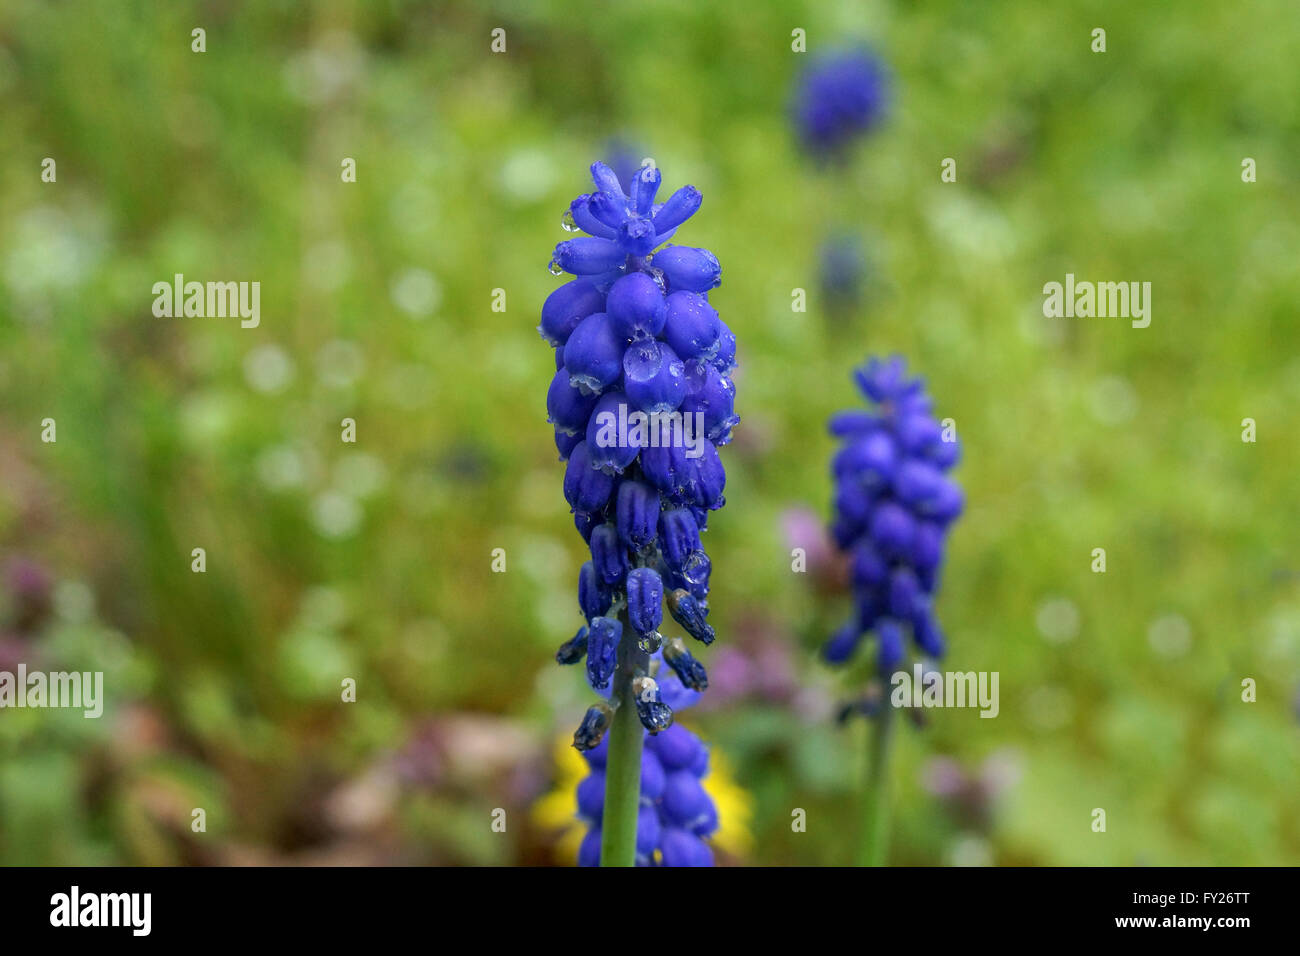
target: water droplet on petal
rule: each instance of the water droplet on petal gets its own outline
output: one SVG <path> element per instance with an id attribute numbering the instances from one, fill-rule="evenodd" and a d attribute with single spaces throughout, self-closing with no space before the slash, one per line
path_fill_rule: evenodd
<path id="1" fill-rule="evenodd" d="M 639 635 L 638 642 L 639 649 L 649 654 L 653 654 L 660 650 L 663 644 L 663 637 L 658 631 L 648 634 Z"/>
<path id="2" fill-rule="evenodd" d="M 701 550 L 694 550 L 688 557 L 684 563 L 682 573 L 683 578 L 692 585 L 698 586 L 707 583 L 711 569 L 711 563 L 706 553 Z"/>
<path id="3" fill-rule="evenodd" d="M 580 230 L 570 209 L 566 209 L 562 216 L 561 225 L 562 229 L 568 232 L 575 232 Z"/>
<path id="4" fill-rule="evenodd" d="M 640 168 L 644 169 L 649 168 L 657 168 L 655 160 L 651 157 L 646 157 L 641 160 Z"/>
<path id="5" fill-rule="evenodd" d="M 564 274 L 564 272 L 557 260 L 552 260 L 548 267 L 548 271 L 554 276 L 560 276 Z"/>

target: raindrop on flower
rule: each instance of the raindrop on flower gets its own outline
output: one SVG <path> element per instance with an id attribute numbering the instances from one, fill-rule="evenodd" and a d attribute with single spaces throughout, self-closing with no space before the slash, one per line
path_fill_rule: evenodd
<path id="1" fill-rule="evenodd" d="M 692 585 L 699 586 L 708 583 L 711 563 L 706 553 L 700 550 L 696 550 L 691 553 L 684 563 L 681 576 Z"/>

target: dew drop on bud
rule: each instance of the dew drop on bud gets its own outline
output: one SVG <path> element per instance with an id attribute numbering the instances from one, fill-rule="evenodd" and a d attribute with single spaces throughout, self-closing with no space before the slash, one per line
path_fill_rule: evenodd
<path id="1" fill-rule="evenodd" d="M 701 550 L 694 550 L 688 557 L 684 563 L 682 571 L 682 575 L 687 582 L 697 586 L 707 582 L 712 567 L 706 553 Z"/>
<path id="2" fill-rule="evenodd" d="M 577 232 L 579 229 L 570 209 L 566 209 L 562 216 L 561 225 L 562 229 L 568 232 Z"/>
<path id="3" fill-rule="evenodd" d="M 554 276 L 560 276 L 564 274 L 564 272 L 557 260 L 552 260 L 548 267 L 548 271 Z"/>

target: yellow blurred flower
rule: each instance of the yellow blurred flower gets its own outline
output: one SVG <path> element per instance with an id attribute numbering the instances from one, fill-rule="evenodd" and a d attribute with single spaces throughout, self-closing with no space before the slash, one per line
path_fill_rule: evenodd
<path id="1" fill-rule="evenodd" d="M 559 832 L 556 844 L 557 856 L 570 865 L 576 863 L 579 848 L 586 831 L 585 825 L 576 817 L 576 787 L 590 773 L 586 761 L 572 746 L 569 737 L 556 738 L 553 749 L 556 774 L 554 788 L 536 801 L 531 810 L 532 821 L 540 829 Z M 753 812 L 752 798 L 735 780 L 725 759 L 716 748 L 710 747 L 710 771 L 702 785 L 716 806 L 720 827 L 708 840 L 715 848 L 734 858 L 745 858 L 752 849 L 753 837 L 750 828 Z"/>

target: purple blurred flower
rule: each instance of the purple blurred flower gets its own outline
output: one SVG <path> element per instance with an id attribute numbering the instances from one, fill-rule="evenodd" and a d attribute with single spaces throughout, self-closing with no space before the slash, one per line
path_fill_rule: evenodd
<path id="1" fill-rule="evenodd" d="M 922 767 L 921 775 L 923 787 L 942 802 L 948 811 L 961 825 L 985 832 L 991 829 L 998 803 L 1021 778 L 1023 760 L 1019 753 L 1012 750 L 1001 750 L 992 754 L 973 770 L 968 769 L 952 757 L 942 756 L 932 758 Z"/>
<path id="2" fill-rule="evenodd" d="M 20 633 L 30 633 L 38 629 L 48 615 L 52 607 L 52 581 L 50 576 L 38 563 L 19 557 L 9 560 L 5 570 L 5 587 L 12 605 L 12 615 L 11 626 Z"/>
<path id="3" fill-rule="evenodd" d="M 807 572 L 819 592 L 828 594 L 841 593 L 849 587 L 849 559 L 837 549 L 824 524 L 813 510 L 803 507 L 792 507 L 780 516 L 787 548 L 803 548 Z"/>

